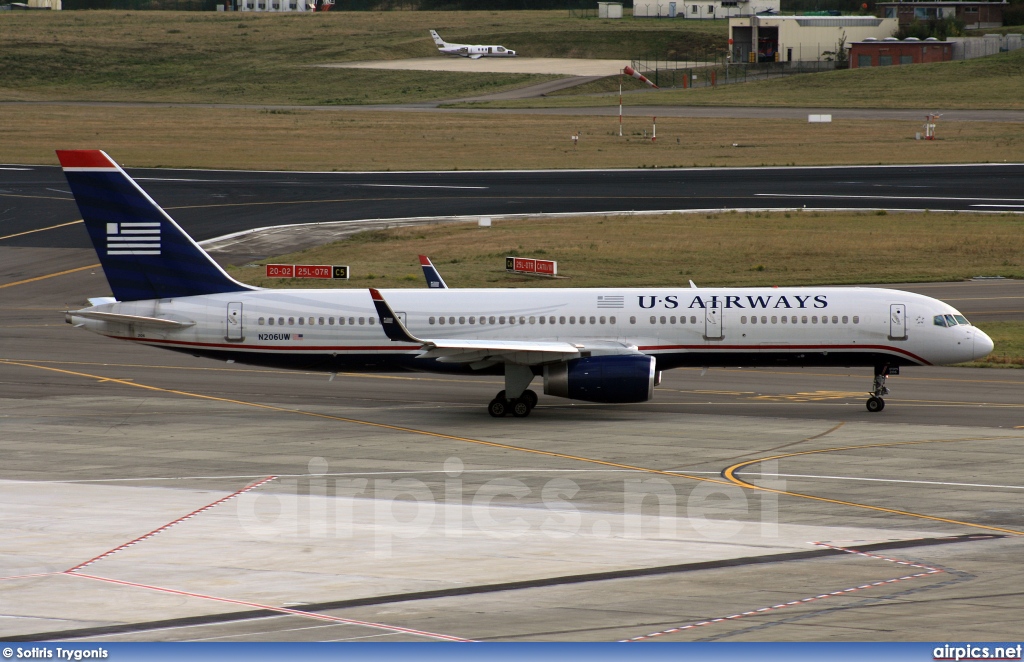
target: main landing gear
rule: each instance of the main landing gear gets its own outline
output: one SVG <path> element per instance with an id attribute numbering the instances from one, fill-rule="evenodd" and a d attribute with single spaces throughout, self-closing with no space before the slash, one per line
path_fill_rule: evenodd
<path id="1" fill-rule="evenodd" d="M 527 389 L 534 376 L 532 369 L 528 366 L 505 363 L 505 390 L 500 391 L 488 405 L 488 412 L 493 417 L 499 418 L 510 414 L 520 418 L 528 416 L 538 401 L 538 396 L 534 391 Z"/>
<path id="2" fill-rule="evenodd" d="M 538 402 L 538 396 L 534 391 L 530 390 L 523 391 L 520 397 L 511 399 L 506 398 L 506 391 L 502 389 L 488 405 L 488 412 L 493 417 L 499 418 L 510 414 L 515 417 L 527 417 Z"/>
<path id="3" fill-rule="evenodd" d="M 898 367 L 892 372 L 887 364 L 883 366 L 875 366 L 873 386 L 866 404 L 867 410 L 872 413 L 881 411 L 885 408 L 885 403 L 882 396 L 888 395 L 890 391 L 886 386 L 886 381 L 888 374 L 898 374 Z"/>

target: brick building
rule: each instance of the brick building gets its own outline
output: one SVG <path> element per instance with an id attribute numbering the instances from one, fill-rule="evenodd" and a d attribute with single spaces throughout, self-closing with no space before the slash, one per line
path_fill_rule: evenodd
<path id="1" fill-rule="evenodd" d="M 850 48 L 849 62 L 851 68 L 858 68 L 951 61 L 953 53 L 953 45 L 949 42 L 929 39 L 922 41 L 912 37 L 902 41 L 890 38 L 881 40 L 867 40 L 853 43 Z"/>

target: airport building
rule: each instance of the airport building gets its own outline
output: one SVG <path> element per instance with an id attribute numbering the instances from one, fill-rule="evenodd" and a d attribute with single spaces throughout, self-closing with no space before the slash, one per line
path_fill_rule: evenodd
<path id="1" fill-rule="evenodd" d="M 1003 10 L 1008 6 L 1008 2 L 975 2 L 949 1 L 927 2 L 910 1 L 906 2 L 877 2 L 875 11 L 880 18 L 897 18 L 901 27 L 917 21 L 923 22 L 948 18 L 955 18 L 963 22 L 968 29 L 1000 27 L 1003 23 Z"/>
<path id="2" fill-rule="evenodd" d="M 704 0 L 700 2 L 693 0 L 634 0 L 633 9 L 633 17 L 704 19 L 721 19 L 770 12 L 777 13 L 780 9 L 780 0 Z"/>
<path id="3" fill-rule="evenodd" d="M 749 16 L 729 19 L 729 31 L 733 62 L 807 62 L 833 59 L 841 46 L 871 38 L 882 39 L 894 36 L 898 28 L 897 19 L 866 16 Z"/>

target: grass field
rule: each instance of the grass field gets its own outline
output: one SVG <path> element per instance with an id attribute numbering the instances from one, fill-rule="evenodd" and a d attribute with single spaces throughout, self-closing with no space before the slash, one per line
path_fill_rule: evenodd
<path id="1" fill-rule="evenodd" d="M 181 12 L 69 11 L 65 12 L 5 12 L 0 21 L 0 100 L 53 100 L 184 101 L 228 103 L 284 103 L 306 105 L 392 103 L 459 98 L 541 82 L 547 76 L 327 69 L 310 67 L 314 63 L 438 56 L 427 29 L 436 28 L 447 40 L 474 43 L 500 43 L 531 57 L 592 57 L 628 59 L 643 54 L 667 54 L 719 46 L 727 39 L 725 22 L 604 21 L 569 18 L 566 11 L 500 12 L 327 12 L 302 15 Z"/>
<path id="2" fill-rule="evenodd" d="M 441 12 L 328 12 L 304 15 L 179 12 L 71 11 L 67 12 L 11 12 L 0 19 L 0 100 L 88 100 L 335 105 L 417 102 L 467 97 L 519 87 L 549 79 L 540 75 L 331 69 L 309 67 L 314 63 L 437 56 L 426 29 L 436 27 L 447 40 L 474 43 L 500 43 L 531 57 L 585 57 L 629 59 L 642 56 L 689 59 L 723 46 L 728 32 L 725 21 L 686 21 L 573 19 L 565 11 Z M 713 90 L 663 91 L 629 96 L 629 104 L 919 108 L 923 110 L 963 108 L 1024 108 L 1024 50 L 973 61 L 841 71 L 725 86 Z M 578 106 L 595 104 L 595 100 L 577 93 L 610 89 L 615 82 L 606 82 L 547 99 L 500 103 L 501 107 Z"/>
<path id="3" fill-rule="evenodd" d="M 1019 123 L 939 122 L 937 141 L 914 141 L 920 121 L 885 122 L 837 120 L 831 124 L 809 124 L 805 121 L 658 118 L 658 143 L 643 138 L 643 130 L 651 130 L 650 118 L 626 118 L 624 139 L 618 137 L 617 118 L 592 116 L 455 114 L 292 110 L 270 111 L 227 109 L 136 107 L 34 106 L 25 109 L 32 117 L 5 124 L 0 142 L 2 162 L 57 164 L 53 149 L 103 149 L 128 166 L 326 170 L 415 170 L 721 166 L 974 162 L 1020 161 L 1024 148 L 1024 134 Z M 574 148 L 569 135 L 582 132 L 578 147 Z"/>
<path id="4" fill-rule="evenodd" d="M 422 287 L 416 255 L 423 252 L 431 256 L 450 285 L 463 287 L 528 286 L 542 287 L 665 286 L 684 284 L 691 278 L 703 286 L 752 286 L 868 283 L 959 280 L 977 276 L 1024 277 L 1024 215 L 998 215 L 864 212 L 860 213 L 792 212 L 754 213 L 725 212 L 713 214 L 640 215 L 500 221 L 488 229 L 466 224 L 415 227 L 361 233 L 348 240 L 273 259 L 285 263 L 350 264 L 355 276 L 346 286 Z M 504 256 L 519 255 L 557 260 L 563 280 L 536 279 L 504 273 Z M 236 268 L 235 275 L 253 284 L 271 286 L 282 281 L 263 279 L 260 267 Z"/>
<path id="5" fill-rule="evenodd" d="M 425 226 L 360 233 L 345 241 L 266 260 L 275 263 L 349 264 L 353 279 L 341 282 L 347 287 L 424 288 L 416 254 L 427 253 L 451 287 L 519 287 L 686 286 L 690 278 L 705 287 L 874 283 L 959 280 L 980 275 L 1024 278 L 1024 216 L 1012 215 L 822 213 L 781 213 L 632 216 L 546 220 L 498 221 L 489 229 L 468 225 Z M 1024 367 L 1024 321 L 979 323 L 995 339 L 997 350 L 990 358 L 972 365 L 995 367 Z M 517 255 L 556 260 L 561 280 L 512 275 L 504 272 L 504 256 Z M 265 279 L 261 266 L 231 268 L 232 275 L 246 282 L 267 287 L 337 287 L 335 282 Z"/>
<path id="6" fill-rule="evenodd" d="M 798 75 L 774 79 L 686 90 L 654 90 L 624 97 L 625 105 L 742 106 L 822 107 L 831 108 L 917 108 L 922 110 L 959 109 L 1024 109 L 1024 49 L 974 60 L 906 66 L 880 67 Z M 547 98 L 461 104 L 457 107 L 504 108 L 556 107 L 582 107 L 594 105 L 596 100 L 584 93 L 605 92 L 617 87 L 617 79 L 606 79 Z M 638 88 L 640 83 L 631 83 L 630 88 Z"/>

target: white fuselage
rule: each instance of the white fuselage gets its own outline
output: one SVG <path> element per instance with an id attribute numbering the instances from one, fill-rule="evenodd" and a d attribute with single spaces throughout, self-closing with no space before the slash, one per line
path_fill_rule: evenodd
<path id="1" fill-rule="evenodd" d="M 827 365 L 938 365 L 964 362 L 991 352 L 992 342 L 983 332 L 968 324 L 937 325 L 935 316 L 960 315 L 954 308 L 936 299 L 895 289 L 803 287 L 799 288 L 486 289 L 382 290 L 383 295 L 414 336 L 424 339 L 567 341 L 574 343 L 614 343 L 657 357 L 658 370 L 686 366 Z M 330 371 L 348 369 L 413 369 L 431 371 L 471 370 L 470 366 L 417 358 L 421 346 L 387 339 L 367 290 L 261 290 L 157 300 L 111 303 L 84 310 L 165 319 L 190 324 L 180 329 L 72 316 L 69 321 L 104 335 L 172 349 L 248 363 Z"/>
<path id="2" fill-rule="evenodd" d="M 473 45 L 445 43 L 444 47 L 439 45 L 438 49 L 442 54 L 469 58 L 492 57 L 517 57 L 516 52 L 499 45 Z"/>

